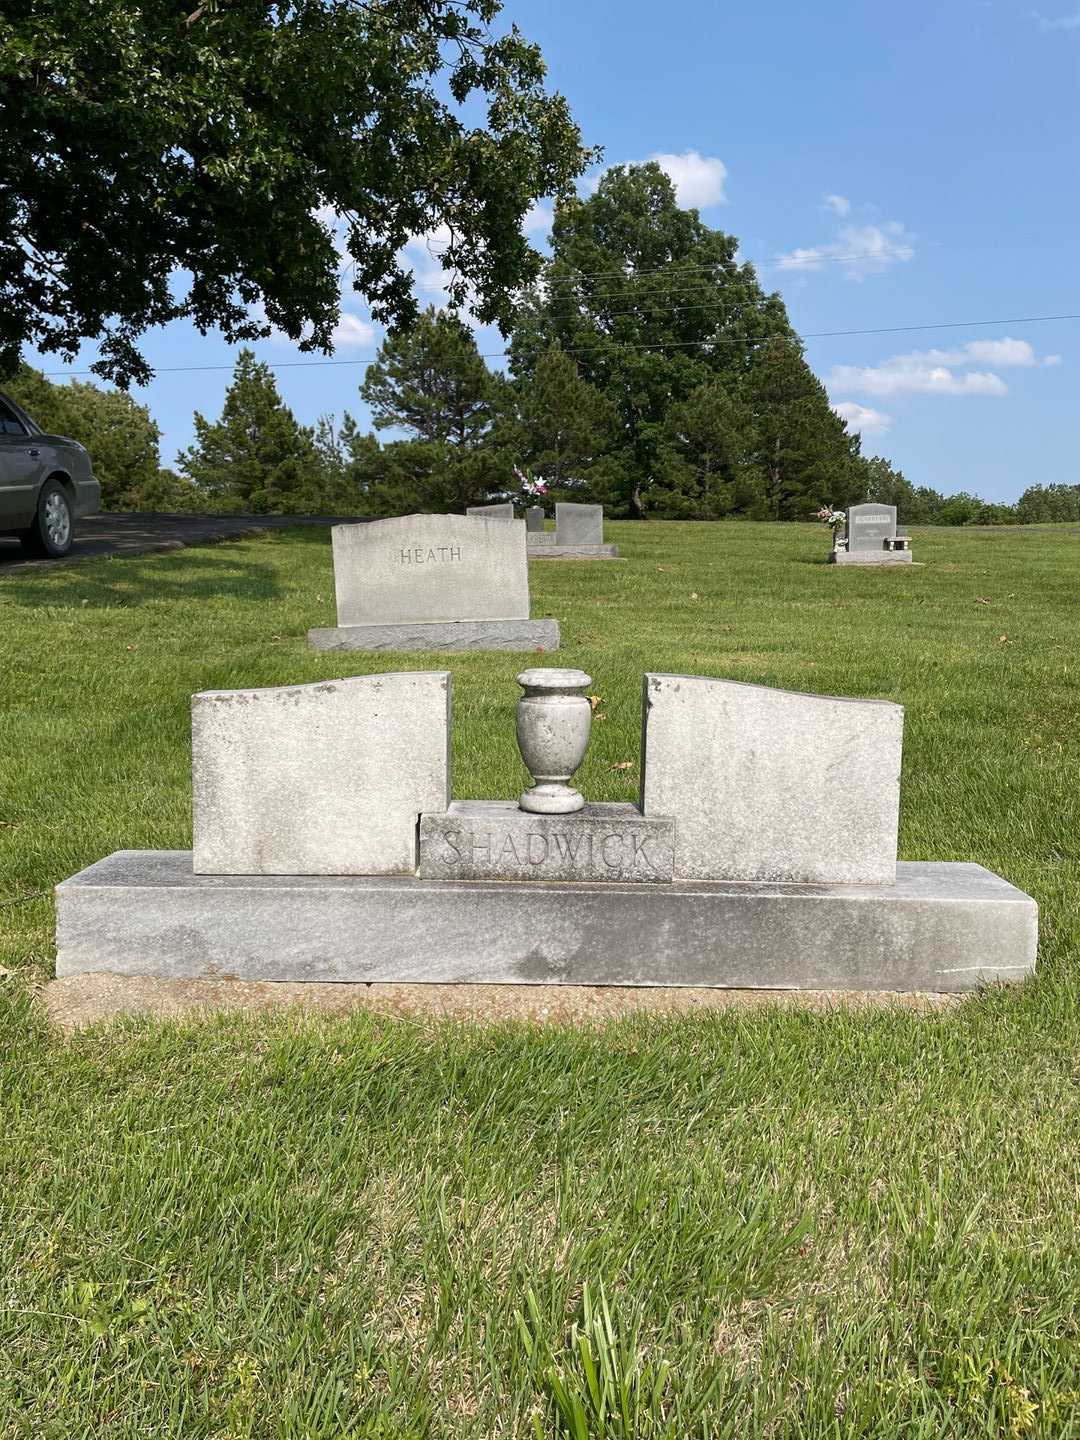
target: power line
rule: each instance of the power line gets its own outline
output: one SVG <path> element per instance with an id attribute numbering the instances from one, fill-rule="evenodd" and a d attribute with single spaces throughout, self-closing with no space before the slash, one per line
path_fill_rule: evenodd
<path id="1" fill-rule="evenodd" d="M 1063 314 L 974 320 L 961 322 L 937 322 L 921 324 L 786 334 L 768 334 L 721 337 L 689 342 L 665 342 L 619 346 L 623 350 L 648 351 L 681 348 L 705 348 L 728 344 L 761 344 L 771 340 L 798 341 L 975 328 L 1005 325 L 1020 325 L 1075 321 L 1080 320 L 1080 312 Z M 260 362 L 272 369 L 352 366 L 368 364 L 374 351 L 364 357 L 345 360 L 330 359 L 309 361 Z M 233 370 L 234 364 L 222 364 L 159 367 L 154 374 L 197 373 Z M 46 378 L 59 378 L 97 373 L 90 369 L 70 369 L 43 373 Z M 485 359 L 508 358 L 510 351 L 486 352 L 480 356 Z M 594 345 L 566 350 L 567 354 L 583 354 L 600 347 Z"/>

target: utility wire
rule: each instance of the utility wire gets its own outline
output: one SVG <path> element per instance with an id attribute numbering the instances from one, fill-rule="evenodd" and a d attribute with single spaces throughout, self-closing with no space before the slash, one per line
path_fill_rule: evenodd
<path id="1" fill-rule="evenodd" d="M 620 350 L 649 351 L 679 348 L 706 348 L 730 344 L 761 344 L 775 339 L 786 343 L 831 338 L 845 338 L 891 334 L 976 328 L 1003 325 L 1022 325 L 1080 320 L 1080 313 L 1063 314 L 921 324 L 814 332 L 713 337 L 699 341 L 620 345 Z M 367 365 L 372 353 L 364 357 L 345 360 L 330 359 L 309 361 L 263 362 L 271 369 L 328 367 Z M 234 364 L 170 366 L 159 367 L 155 374 L 196 373 L 233 370 Z M 70 369 L 43 373 L 47 379 L 97 373 L 90 369 Z M 506 350 L 498 352 L 485 352 L 480 356 L 485 359 L 507 358 L 511 352 Z M 594 345 L 565 350 L 566 354 L 584 354 L 601 347 Z"/>

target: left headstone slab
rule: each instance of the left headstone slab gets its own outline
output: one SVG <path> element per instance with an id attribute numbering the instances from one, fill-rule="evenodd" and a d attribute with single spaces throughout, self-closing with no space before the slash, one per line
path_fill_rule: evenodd
<path id="1" fill-rule="evenodd" d="M 206 875 L 389 875 L 415 872 L 420 812 L 445 811 L 450 801 L 450 733 L 452 678 L 448 671 L 365 675 L 291 687 L 197 693 L 192 699 L 194 873 Z"/>

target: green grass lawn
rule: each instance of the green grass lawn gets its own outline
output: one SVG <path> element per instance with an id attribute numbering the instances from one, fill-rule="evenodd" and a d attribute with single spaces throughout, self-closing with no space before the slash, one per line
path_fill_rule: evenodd
<path id="1" fill-rule="evenodd" d="M 841 695 L 886 697 L 907 706 L 900 857 L 981 862 L 1034 895 L 1042 906 L 1040 974 L 1022 988 L 986 991 L 948 1012 L 729 1012 L 586 1029 L 434 1026 L 362 1015 L 343 1020 L 221 1019 L 189 1027 L 134 1021 L 60 1041 L 29 997 L 52 972 L 52 884 L 117 848 L 189 845 L 189 694 L 426 665 L 455 673 L 455 795 L 514 797 L 526 783 L 512 733 L 520 655 L 374 656 L 307 653 L 305 629 L 334 622 L 329 537 L 309 531 L 149 558 L 106 561 L 0 578 L 0 967 L 0 1260 L 0 1437 L 280 1437 L 284 1440 L 411 1440 L 415 1437 L 984 1437 L 1080 1437 L 1080 536 L 1070 531 L 916 532 L 912 570 L 825 567 L 826 532 L 804 526 L 613 524 L 626 563 L 532 563 L 533 613 L 562 621 L 560 662 L 587 670 L 601 699 L 581 786 L 595 800 L 635 797 L 642 671 L 683 671 Z"/>

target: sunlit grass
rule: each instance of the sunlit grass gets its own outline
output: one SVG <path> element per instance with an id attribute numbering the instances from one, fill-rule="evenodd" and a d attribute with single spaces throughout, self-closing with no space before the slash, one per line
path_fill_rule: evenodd
<path id="1" fill-rule="evenodd" d="M 329 543 L 317 533 L 0 578 L 0 956 L 0 1218 L 0 1437 L 281 1437 L 286 1440 L 439 1437 L 1064 1437 L 1080 1435 L 1080 1134 L 1077 958 L 1080 953 L 1080 537 L 1064 532 L 916 533 L 913 570 L 854 571 L 823 566 L 825 532 L 799 526 L 610 525 L 627 562 L 532 563 L 533 613 L 561 619 L 561 662 L 586 669 L 601 700 L 582 787 L 597 800 L 635 795 L 643 670 L 706 673 L 826 693 L 885 696 L 907 707 L 901 856 L 980 861 L 1036 896 L 1043 910 L 1039 975 L 940 1014 L 762 1011 L 621 1022 L 590 1030 L 434 1026 L 361 1016 L 331 1021 L 224 1019 L 189 1027 L 135 1022 L 62 1042 L 47 1029 L 28 992 L 51 973 L 51 885 L 118 847 L 183 847 L 190 842 L 188 703 L 195 689 L 299 682 L 371 669 L 450 667 L 455 675 L 455 794 L 516 796 L 525 782 L 513 738 L 514 676 L 533 656 L 368 656 L 307 653 L 304 631 L 333 620 Z"/>

